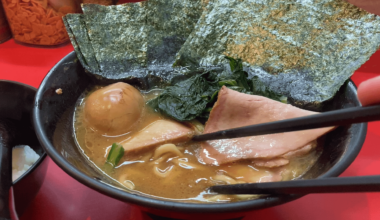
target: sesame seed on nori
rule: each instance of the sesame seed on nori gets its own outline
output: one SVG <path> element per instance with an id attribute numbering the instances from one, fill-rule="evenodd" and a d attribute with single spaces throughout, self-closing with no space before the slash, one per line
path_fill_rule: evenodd
<path id="1" fill-rule="evenodd" d="M 301 1 L 285 0 L 281 1 L 265 0 L 216 0 L 210 2 L 193 31 L 177 55 L 176 65 L 198 65 L 202 66 L 215 65 L 223 62 L 224 55 L 242 59 L 245 63 L 248 73 L 256 75 L 273 90 L 295 99 L 307 102 L 320 102 L 330 99 L 350 76 L 377 50 L 380 44 L 380 18 L 341 0 L 315 0 Z"/>

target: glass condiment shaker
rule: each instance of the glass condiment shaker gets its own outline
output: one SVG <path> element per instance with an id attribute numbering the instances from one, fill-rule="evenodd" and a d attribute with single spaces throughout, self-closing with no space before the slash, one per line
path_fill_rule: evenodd
<path id="1" fill-rule="evenodd" d="M 47 46 L 57 46 L 69 42 L 69 38 L 61 17 L 69 13 L 76 13 L 80 11 L 79 2 L 76 0 L 2 0 L 3 6 L 14 38 L 16 42 L 30 45 Z"/>
<path id="2" fill-rule="evenodd" d="M 8 25 L 8 23 L 5 16 L 2 6 L 1 1 L 0 4 L 0 43 L 2 43 L 6 41 L 12 37 L 12 35 Z"/>

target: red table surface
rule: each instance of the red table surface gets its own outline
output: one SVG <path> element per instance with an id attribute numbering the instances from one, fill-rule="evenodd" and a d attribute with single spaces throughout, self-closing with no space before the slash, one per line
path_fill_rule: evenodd
<path id="1" fill-rule="evenodd" d="M 49 163 L 46 178 L 36 197 L 25 213 L 19 219 L 24 220 L 91 220 L 97 220 L 146 219 L 139 210 L 128 204 L 106 196 L 95 191 L 81 184 L 61 170 L 49 157 Z M 266 209 L 250 212 L 242 219 L 259 219 L 274 220 L 281 219 L 302 220 L 306 219 L 311 220 L 329 219 L 340 220 L 358 219 L 365 220 L 369 219 L 374 220 L 380 219 L 380 193 L 345 193 L 343 194 L 320 194 L 308 195 L 289 203 Z M 71 44 L 59 48 L 47 49 L 20 46 L 11 40 L 0 45 L 0 79 L 12 80 L 38 87 L 48 71 L 63 57 L 73 50 Z M 380 174 L 380 122 L 371 122 L 363 148 L 357 158 L 341 176 L 359 176 Z M 379 51 L 353 75 L 352 79 L 358 85 L 365 80 L 377 76 L 380 72 L 380 51 Z"/>

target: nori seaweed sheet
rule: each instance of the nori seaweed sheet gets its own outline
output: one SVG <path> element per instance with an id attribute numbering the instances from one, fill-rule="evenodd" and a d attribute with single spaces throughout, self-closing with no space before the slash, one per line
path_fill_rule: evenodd
<path id="1" fill-rule="evenodd" d="M 330 99 L 340 87 L 378 48 L 380 44 L 380 18 L 341 0 L 286 0 L 282 1 L 266 0 L 214 0 L 209 3 L 193 31 L 179 52 L 175 65 L 190 66 L 205 66 L 216 65 L 224 62 L 224 55 L 240 58 L 245 61 L 246 69 L 251 75 L 256 75 L 274 91 L 304 102 L 320 102 Z"/>
<path id="2" fill-rule="evenodd" d="M 123 5 L 111 6 L 105 6 L 94 4 L 83 4 L 82 7 L 84 15 L 84 18 L 90 40 L 94 50 L 96 59 L 99 64 L 101 72 L 108 73 L 108 72 L 113 73 L 126 72 L 146 65 L 147 37 L 146 23 L 145 2 L 139 3 L 131 3 Z"/>
<path id="3" fill-rule="evenodd" d="M 146 25 L 149 27 L 149 32 L 148 51 L 147 55 L 148 59 L 148 65 L 154 64 L 156 65 L 173 63 L 175 59 L 176 54 L 182 46 L 194 28 L 202 12 L 202 2 L 199 0 L 149 0 L 146 5 L 147 23 Z"/>
<path id="4" fill-rule="evenodd" d="M 78 19 L 68 23 L 67 29 L 70 34 L 70 38 L 80 60 L 85 68 L 95 75 L 110 79 L 121 79 L 141 76 L 152 72 L 173 71 L 171 66 L 175 59 L 176 54 L 182 46 L 193 29 L 201 14 L 203 9 L 207 2 L 199 0 L 150 0 L 150 1 L 112 6 L 104 6 L 92 4 L 82 4 L 83 18 L 76 15 L 65 16 L 64 20 Z M 100 67 L 97 69 L 87 67 L 95 64 L 87 62 L 87 58 L 94 57 Z M 84 54 L 81 47 L 88 48 L 88 42 L 93 52 Z M 87 35 L 79 31 L 74 32 L 73 29 L 87 30 Z M 81 54 L 85 58 L 80 58 Z"/>
<path id="5" fill-rule="evenodd" d="M 87 34 L 87 30 L 84 24 L 83 15 L 77 14 L 69 14 L 62 18 L 65 25 L 72 44 L 77 54 L 77 56 L 80 61 L 86 69 L 92 72 L 99 72 L 99 65 L 97 61 L 91 44 Z"/>
<path id="6" fill-rule="evenodd" d="M 75 36 L 72 31 L 70 26 L 67 21 L 65 15 L 62 19 L 66 29 L 72 45 L 73 46 L 75 51 L 76 51 L 77 58 L 78 58 L 84 68 L 87 69 L 88 67 L 88 66 L 87 62 L 86 62 L 84 57 L 81 52 L 78 43 L 76 41 Z"/>

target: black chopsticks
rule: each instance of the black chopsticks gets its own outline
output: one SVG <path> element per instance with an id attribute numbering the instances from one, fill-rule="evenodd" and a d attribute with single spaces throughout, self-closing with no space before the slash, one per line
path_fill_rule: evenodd
<path id="1" fill-rule="evenodd" d="M 334 193 L 357 192 L 380 192 L 380 175 L 374 176 L 345 177 L 335 178 L 324 178 L 309 180 L 296 180 L 276 182 L 260 183 L 237 184 L 231 185 L 220 185 L 209 187 L 210 191 L 225 194 L 270 194 L 274 195 L 289 194 L 299 194 L 322 193 Z"/>
<path id="2" fill-rule="evenodd" d="M 304 130 L 326 127 L 347 125 L 357 123 L 380 120 L 380 105 L 364 107 L 355 107 L 326 112 L 319 114 L 303 117 L 261 124 L 248 126 L 194 136 L 191 140 L 198 141 L 202 141 L 220 139 L 225 139 L 242 137 L 277 133 Z M 364 176 L 360 177 L 326 178 L 308 180 L 298 180 L 263 183 L 254 183 L 227 185 L 220 185 L 209 187 L 210 191 L 225 194 L 295 194 L 328 193 L 359 192 L 380 192 L 380 176 Z"/>
<path id="3" fill-rule="evenodd" d="M 376 106 L 360 107 L 355 107 L 331 111 L 309 116 L 284 120 L 273 122 L 236 128 L 193 136 L 192 140 L 197 141 L 201 141 L 221 139 L 225 139 L 260 135 L 276 133 L 295 131 L 312 129 L 324 127 L 348 125 L 351 124 L 365 122 L 380 120 L 380 105 L 374 105 Z"/>

